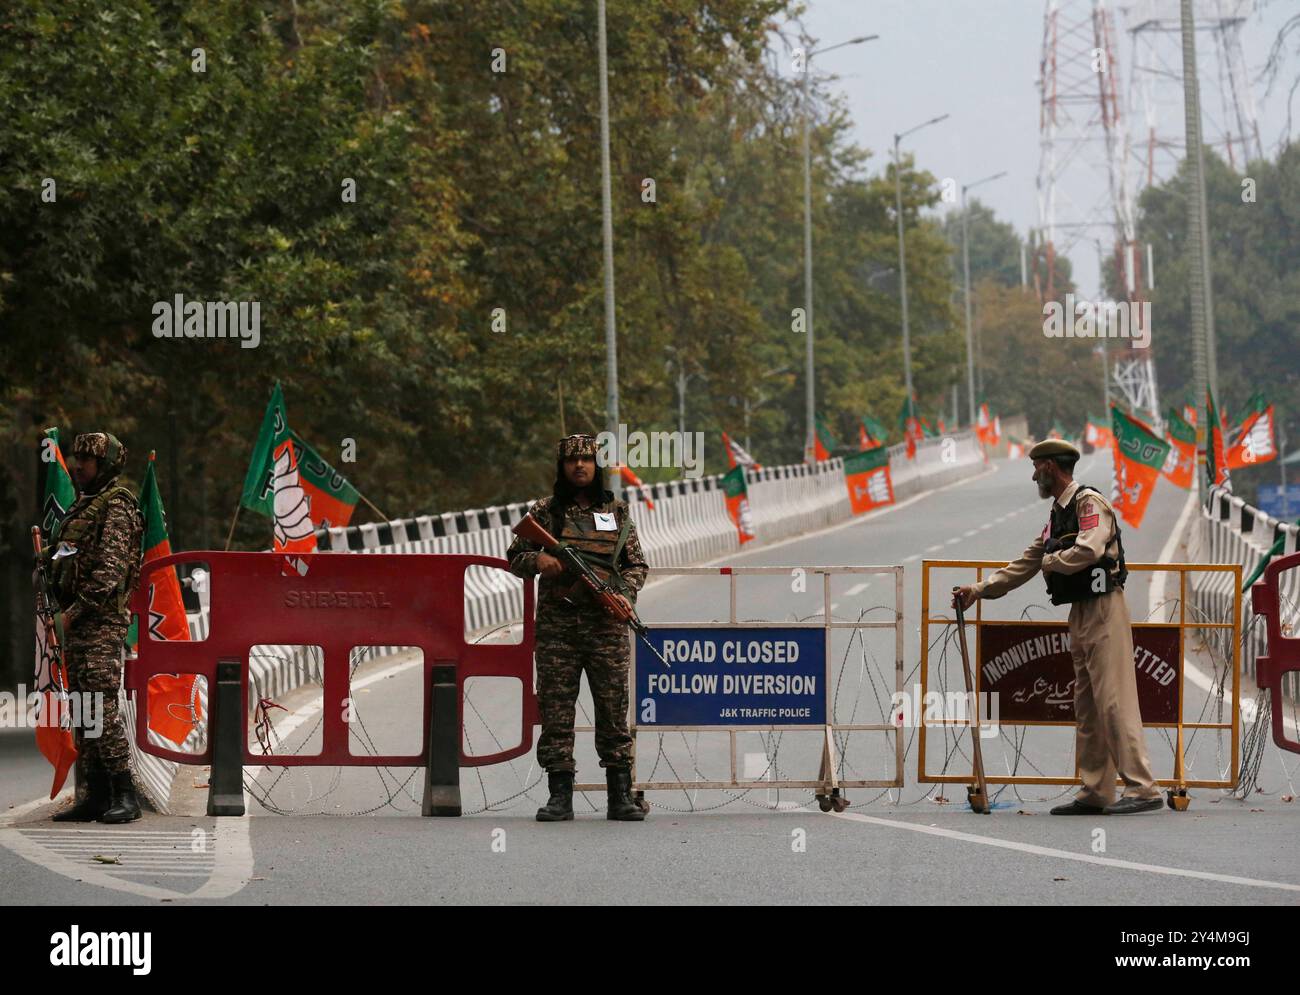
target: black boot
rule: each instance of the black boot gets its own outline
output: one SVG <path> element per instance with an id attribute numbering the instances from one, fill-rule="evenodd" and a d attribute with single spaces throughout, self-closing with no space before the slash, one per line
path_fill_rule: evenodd
<path id="1" fill-rule="evenodd" d="M 550 797 L 546 805 L 537 810 L 536 820 L 541 822 L 572 821 L 574 817 L 572 804 L 574 779 L 575 775 L 573 771 L 552 771 L 547 773 Z"/>
<path id="2" fill-rule="evenodd" d="M 611 766 L 606 768 L 607 780 L 607 819 L 619 821 L 644 821 L 645 813 L 631 796 L 631 772 L 628 766 Z"/>
<path id="3" fill-rule="evenodd" d="M 111 795 L 111 806 L 98 818 L 100 822 L 114 824 L 135 821 L 142 816 L 130 770 L 111 775 L 110 781 Z"/>
<path id="4" fill-rule="evenodd" d="M 87 770 L 87 789 L 82 800 L 71 807 L 53 815 L 52 822 L 85 822 L 96 821 L 111 805 L 108 773 L 102 769 Z"/>

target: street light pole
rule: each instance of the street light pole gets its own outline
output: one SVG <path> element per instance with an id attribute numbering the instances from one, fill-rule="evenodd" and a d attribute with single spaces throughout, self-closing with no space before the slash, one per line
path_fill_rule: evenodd
<path id="1" fill-rule="evenodd" d="M 1214 341 L 1212 284 L 1210 278 L 1210 253 L 1201 125 L 1201 114 L 1196 55 L 1194 10 L 1190 0 L 1182 0 L 1180 7 L 1186 148 L 1187 181 L 1185 185 L 1188 284 L 1194 402 L 1198 410 L 1206 413 L 1197 423 L 1197 495 L 1202 504 L 1207 498 L 1207 487 L 1201 454 L 1210 449 L 1212 437 L 1206 397 L 1207 386 L 1212 393 L 1217 385 L 1217 368 Z"/>
<path id="2" fill-rule="evenodd" d="M 809 94 L 808 79 L 810 72 L 810 53 L 805 58 L 801 83 L 803 112 L 802 137 L 804 168 L 804 256 L 806 363 L 805 387 L 806 429 L 804 457 L 804 463 L 813 463 L 815 423 L 814 354 L 811 200 L 811 166 L 809 126 Z"/>
<path id="3" fill-rule="evenodd" d="M 607 364 L 606 405 L 606 430 L 612 434 L 614 463 L 621 464 L 625 456 L 617 448 L 619 413 L 617 346 L 615 310 L 609 107 L 607 58 L 606 5 L 605 0 L 597 0 L 599 93 L 602 180 L 602 224 L 604 283 L 605 336 Z M 611 473 L 608 484 L 617 496 L 620 490 L 618 473 Z"/>
<path id="4" fill-rule="evenodd" d="M 896 192 L 896 207 L 899 248 L 900 289 L 902 321 L 906 399 L 906 410 L 911 410 L 913 392 L 911 366 L 909 317 L 904 228 L 901 192 L 901 168 L 900 145 L 901 139 L 925 127 L 945 120 L 950 115 L 944 114 L 906 131 L 894 134 L 894 149 Z"/>
<path id="5" fill-rule="evenodd" d="M 806 362 L 805 406 L 806 412 L 805 463 L 814 462 L 815 446 L 815 402 L 812 239 L 811 204 L 810 100 L 808 79 L 811 72 L 811 57 L 837 48 L 858 44 L 875 39 L 879 35 L 868 35 L 806 53 L 802 65 L 801 93 L 803 114 L 802 139 L 804 166 L 804 255 Z"/>
<path id="6" fill-rule="evenodd" d="M 972 311 L 968 243 L 968 211 L 966 195 L 969 190 L 1007 175 L 1004 171 L 962 187 L 962 234 L 966 340 L 967 352 L 969 404 L 970 425 L 976 425 L 976 404 L 972 323 Z"/>

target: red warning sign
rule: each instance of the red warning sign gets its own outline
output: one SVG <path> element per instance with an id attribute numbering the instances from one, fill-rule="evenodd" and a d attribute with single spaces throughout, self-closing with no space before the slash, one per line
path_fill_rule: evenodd
<path id="1" fill-rule="evenodd" d="M 987 622 L 980 625 L 979 652 L 979 691 L 997 694 L 997 714 L 1000 722 L 1074 722 L 1075 673 L 1068 625 L 1062 622 L 1042 623 Z M 1133 627 L 1134 657 L 1140 708 L 1144 723 L 1177 723 L 1182 668 L 1178 625 L 1153 624 Z"/>

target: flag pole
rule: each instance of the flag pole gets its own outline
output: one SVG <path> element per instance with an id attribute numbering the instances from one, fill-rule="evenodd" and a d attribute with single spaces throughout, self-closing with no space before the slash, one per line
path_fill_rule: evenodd
<path id="1" fill-rule="evenodd" d="M 374 505 L 365 495 L 358 491 L 358 496 L 381 520 L 386 522 L 391 520 L 387 516 Z"/>
<path id="2" fill-rule="evenodd" d="M 242 500 L 237 506 L 236 510 L 227 538 L 224 549 L 229 552 L 234 530 L 242 507 Z"/>

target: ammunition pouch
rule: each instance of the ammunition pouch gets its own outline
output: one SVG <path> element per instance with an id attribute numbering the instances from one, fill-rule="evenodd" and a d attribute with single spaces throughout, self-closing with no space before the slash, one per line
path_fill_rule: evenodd
<path id="1" fill-rule="evenodd" d="M 137 507 L 135 496 L 124 486 L 112 486 L 91 497 L 85 505 L 75 504 L 63 521 L 54 529 L 49 546 L 42 554 L 53 567 L 49 571 L 51 593 L 60 610 L 66 610 L 74 603 L 87 566 L 86 550 L 98 542 L 109 500 L 116 496 L 127 498 L 133 509 Z M 139 579 L 142 562 L 142 551 L 138 548 L 109 603 L 117 616 L 125 616 L 132 593 Z M 77 554 L 53 560 L 53 553 L 62 542 L 77 549 Z"/>
<path id="2" fill-rule="evenodd" d="M 1115 525 L 1115 538 L 1119 558 L 1103 555 L 1095 564 L 1073 574 L 1045 573 L 1047 592 L 1053 605 L 1061 605 L 1100 597 L 1117 589 L 1122 589 L 1128 574 L 1124 556 L 1121 532 L 1116 518 Z M 1075 546 L 1079 529 L 1079 524 L 1076 505 L 1080 495 L 1088 491 L 1100 494 L 1093 487 L 1079 487 L 1069 508 L 1058 509 L 1054 506 L 1051 513 L 1050 534 L 1044 541 L 1045 553 L 1058 553 Z M 1096 588 L 1095 579 L 1097 569 L 1103 570 L 1104 578 L 1101 591 Z"/>

